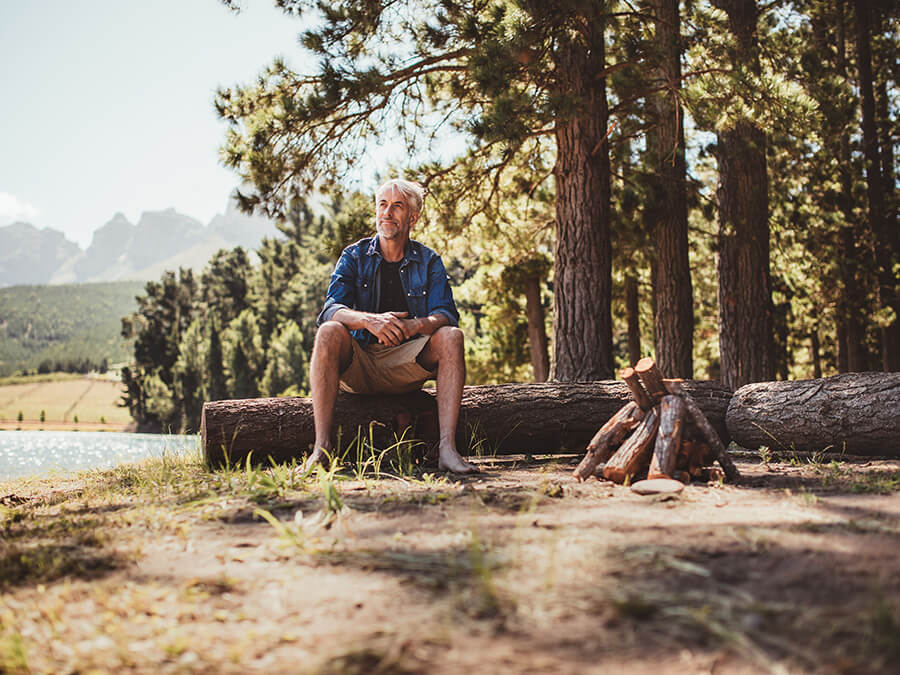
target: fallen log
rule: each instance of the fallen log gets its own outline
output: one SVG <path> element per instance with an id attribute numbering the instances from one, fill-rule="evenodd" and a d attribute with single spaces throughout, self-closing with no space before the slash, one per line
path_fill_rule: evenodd
<path id="1" fill-rule="evenodd" d="M 548 383 L 465 386 L 456 443 L 462 452 L 496 454 L 573 452 L 585 448 L 599 427 L 631 399 L 631 392 L 622 381 L 600 381 L 589 383 Z M 308 453 L 314 440 L 314 431 L 311 399 L 283 397 L 208 402 L 202 407 L 201 440 L 205 458 L 212 465 L 241 462 L 250 454 L 258 461 L 289 461 Z M 335 430 L 340 426 L 342 444 L 346 445 L 362 429 L 367 435 L 371 431 L 376 448 L 388 447 L 412 419 L 416 438 L 429 442 L 437 439 L 436 407 L 433 390 L 395 396 L 366 396 L 339 394 L 335 410 Z M 726 437 L 724 417 L 731 391 L 719 382 L 686 381 L 683 386 L 694 398 L 720 434 Z"/>
<path id="2" fill-rule="evenodd" d="M 726 415 L 726 423 L 732 439 L 743 447 L 754 449 L 764 446 L 779 450 L 846 452 L 850 454 L 900 457 L 900 373 L 872 373 L 847 373 L 820 379 L 754 383 L 742 387 L 735 392 Z"/>

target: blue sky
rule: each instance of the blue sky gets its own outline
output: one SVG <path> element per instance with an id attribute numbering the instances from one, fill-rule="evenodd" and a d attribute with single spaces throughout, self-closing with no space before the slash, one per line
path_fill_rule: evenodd
<path id="1" fill-rule="evenodd" d="M 244 10 L 237 16 L 215 0 L 0 0 L 0 197 L 0 226 L 19 220 L 60 230 L 86 248 L 92 233 L 120 210 L 134 223 L 143 211 L 173 207 L 206 223 L 226 206 L 228 195 L 237 182 L 235 175 L 219 164 L 218 149 L 226 128 L 217 120 L 212 104 L 216 86 L 249 82 L 278 54 L 297 69 L 311 68 L 296 40 L 303 26 L 297 19 L 284 16 L 270 0 L 244 0 Z"/>

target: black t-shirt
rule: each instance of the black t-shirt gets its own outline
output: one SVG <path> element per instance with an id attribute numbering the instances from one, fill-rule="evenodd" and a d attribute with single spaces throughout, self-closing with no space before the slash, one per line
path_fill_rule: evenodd
<path id="1" fill-rule="evenodd" d="M 402 285 L 400 277 L 400 267 L 401 261 L 393 262 L 382 261 L 380 267 L 380 299 L 378 311 L 380 313 L 391 311 L 400 312 L 409 312 L 408 303 Z"/>

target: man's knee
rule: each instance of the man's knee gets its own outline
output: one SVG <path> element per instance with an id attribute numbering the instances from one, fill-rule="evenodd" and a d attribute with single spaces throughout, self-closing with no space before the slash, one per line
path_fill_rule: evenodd
<path id="1" fill-rule="evenodd" d="M 464 334 L 462 330 L 457 327 L 449 326 L 443 326 L 433 334 L 432 338 L 435 342 L 437 347 L 442 350 L 448 350 L 452 352 L 462 352 L 464 345 Z"/>
<path id="2" fill-rule="evenodd" d="M 341 350 L 344 346 L 349 346 L 350 334 L 347 328 L 342 324 L 336 321 L 327 321 L 320 325 L 316 332 L 315 345 L 315 350 L 326 350 L 330 351 L 333 349 Z"/>

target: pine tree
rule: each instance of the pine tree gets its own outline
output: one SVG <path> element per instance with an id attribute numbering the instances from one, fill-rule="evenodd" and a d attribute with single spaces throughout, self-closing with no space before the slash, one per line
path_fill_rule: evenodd
<path id="1" fill-rule="evenodd" d="M 244 309 L 228 326 L 224 333 L 222 341 L 226 380 L 229 395 L 233 398 L 253 398 L 259 396 L 259 383 L 262 373 L 264 358 L 264 351 L 258 326 L 258 320 L 251 309 Z"/>
<path id="2" fill-rule="evenodd" d="M 458 160 L 468 189 L 484 189 L 488 197 L 506 168 L 538 141 L 555 155 L 557 245 L 555 259 L 554 374 L 560 380 L 589 380 L 612 376 L 610 210 L 604 29 L 606 22 L 605 3 L 584 1 L 503 3 L 445 0 L 433 4 L 409 1 L 385 3 L 341 2 L 320 6 L 325 24 L 303 35 L 304 45 L 323 59 L 317 76 L 299 76 L 277 61 L 256 86 L 219 91 L 217 109 L 231 125 L 225 150 L 227 162 L 255 191 L 241 196 L 242 205 L 282 216 L 293 198 L 314 184 L 338 180 L 347 175 L 365 140 L 376 141 L 401 126 L 413 154 L 430 145 L 435 127 L 447 126 L 464 135 L 471 149 Z M 429 184 L 447 176 L 447 166 L 423 165 L 421 177 Z M 305 2 L 285 0 L 281 4 L 291 12 L 306 7 Z"/>
<path id="3" fill-rule="evenodd" d="M 661 370 L 673 377 L 691 378 L 693 374 L 693 296 L 688 251 L 688 224 L 685 143 L 680 94 L 682 80 L 680 18 L 677 0 L 650 0 L 653 15 L 654 33 L 652 59 L 655 66 L 652 88 L 657 90 L 650 98 L 647 110 L 652 117 L 651 126 L 647 134 L 647 160 L 651 173 L 645 208 L 655 245 L 654 293 L 655 297 L 654 324 L 657 362 Z M 636 285 L 632 284 L 630 290 L 635 293 Z"/>
<path id="4" fill-rule="evenodd" d="M 295 395 L 304 393 L 308 390 L 307 367 L 307 357 L 303 347 L 303 336 L 297 324 L 288 320 L 281 328 L 269 346 L 267 352 L 267 365 L 261 381 L 260 389 L 263 396 L 276 396 L 288 393 Z"/>
<path id="5" fill-rule="evenodd" d="M 878 268 L 878 297 L 883 316 L 881 324 L 882 364 L 885 371 L 900 371 L 900 297 L 897 290 L 896 265 L 900 264 L 900 230 L 896 221 L 889 222 L 886 209 L 885 188 L 881 168 L 881 158 L 875 112 L 874 81 L 872 68 L 870 3 L 865 0 L 855 0 L 856 49 L 862 121 L 863 144 L 865 160 L 869 226 L 879 243 L 875 250 L 875 257 Z"/>

